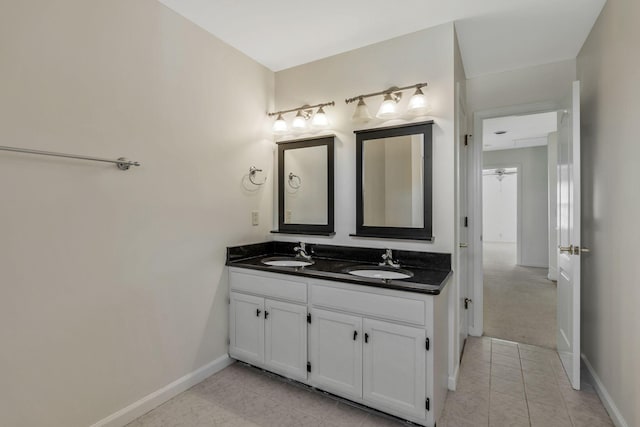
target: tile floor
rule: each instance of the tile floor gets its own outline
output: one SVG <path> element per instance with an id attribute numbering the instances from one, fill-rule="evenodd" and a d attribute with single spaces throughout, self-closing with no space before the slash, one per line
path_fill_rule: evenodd
<path id="1" fill-rule="evenodd" d="M 592 386 L 585 382 L 582 392 L 572 390 L 564 373 L 557 354 L 549 349 L 488 338 L 475 338 L 469 337 L 461 366 L 458 391 L 449 393 L 438 427 L 502 427 L 537 426 L 552 427 L 596 427 L 613 425 Z M 298 386 L 273 375 L 236 363 L 176 397 L 131 423 L 128 427 L 182 427 L 227 426 L 231 427 L 288 426 L 356 427 L 361 426 L 402 426 L 407 424 L 383 415 L 368 412 Z"/>
<path id="2" fill-rule="evenodd" d="M 614 426 L 589 380 L 590 376 L 584 371 L 582 375 L 582 391 L 576 391 L 572 389 L 556 352 L 546 348 L 496 339 L 470 337 L 465 347 L 457 390 L 449 393 L 445 407 L 444 420 L 437 426 L 458 427 L 517 427 L 521 426 L 544 427 L 589 427 Z"/>
<path id="3" fill-rule="evenodd" d="M 488 336 L 550 348 L 556 348 L 557 324 L 556 320 L 557 288 L 555 283 L 547 279 L 548 269 L 542 268 L 525 267 L 516 265 L 516 245 L 508 243 L 489 243 L 485 242 L 483 246 L 484 288 L 484 333 Z"/>

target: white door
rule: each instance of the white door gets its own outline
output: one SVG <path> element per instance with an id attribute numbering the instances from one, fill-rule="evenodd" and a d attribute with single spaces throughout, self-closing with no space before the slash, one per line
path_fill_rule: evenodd
<path id="1" fill-rule="evenodd" d="M 293 379 L 306 380 L 307 376 L 307 305 L 300 305 L 266 299 L 265 303 L 264 320 L 265 328 L 265 366 L 269 369 Z"/>
<path id="2" fill-rule="evenodd" d="M 264 300 L 263 298 L 231 292 L 230 299 L 230 355 L 236 359 L 260 366 L 264 360 Z"/>
<path id="3" fill-rule="evenodd" d="M 580 226 L 580 81 L 573 82 L 572 92 L 565 102 L 565 110 L 559 112 L 558 156 L 558 204 L 557 208 L 558 222 L 558 262 L 557 303 L 558 335 L 557 340 L 558 352 L 565 370 L 574 389 L 580 389 L 580 255 L 581 249 Z"/>
<path id="4" fill-rule="evenodd" d="M 309 342 L 311 370 L 309 378 L 312 385 L 327 391 L 346 397 L 362 398 L 362 318 L 323 310 L 313 309 L 311 313 L 310 336 Z"/>
<path id="5" fill-rule="evenodd" d="M 363 399 L 398 415 L 408 415 L 422 419 L 426 418 L 425 398 L 426 390 L 425 364 L 426 358 L 426 330 L 374 320 L 364 319 L 363 384 Z"/>

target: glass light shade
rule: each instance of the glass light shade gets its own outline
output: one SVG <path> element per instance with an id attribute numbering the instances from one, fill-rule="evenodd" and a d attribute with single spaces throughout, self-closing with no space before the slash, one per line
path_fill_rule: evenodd
<path id="1" fill-rule="evenodd" d="M 283 118 L 281 114 L 279 114 L 276 120 L 273 125 L 272 129 L 275 134 L 282 134 L 287 132 L 288 128 L 286 121 Z"/>
<path id="2" fill-rule="evenodd" d="M 428 114 L 431 110 L 429 101 L 427 97 L 420 88 L 417 88 L 416 91 L 410 100 L 407 108 L 407 112 L 412 115 L 417 116 L 424 115 Z"/>
<path id="3" fill-rule="evenodd" d="M 316 128 L 327 128 L 329 125 L 329 121 L 322 107 L 321 106 L 313 117 L 312 121 L 312 125 Z"/>
<path id="4" fill-rule="evenodd" d="M 362 98 L 360 98 L 356 107 L 356 109 L 352 117 L 352 121 L 360 123 L 365 123 L 369 122 L 372 118 L 367 106 Z"/>
<path id="5" fill-rule="evenodd" d="M 298 112 L 293 120 L 292 124 L 292 128 L 299 131 L 302 130 L 306 129 L 307 125 L 306 120 L 301 111 L 298 111 Z"/>
<path id="6" fill-rule="evenodd" d="M 396 116 L 396 101 L 392 98 L 391 94 L 385 94 L 384 99 L 376 115 L 377 118 L 385 119 L 392 118 Z"/>

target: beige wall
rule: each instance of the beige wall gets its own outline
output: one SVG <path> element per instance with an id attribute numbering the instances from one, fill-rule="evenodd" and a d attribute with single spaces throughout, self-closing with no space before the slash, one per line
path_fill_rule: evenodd
<path id="1" fill-rule="evenodd" d="M 335 101 L 337 106 L 327 108 L 326 112 L 332 123 L 330 133 L 336 134 L 335 172 L 336 236 L 330 239 L 311 237 L 305 240 L 336 244 L 399 248 L 427 251 L 451 252 L 453 247 L 453 200 L 454 196 L 453 165 L 453 23 L 407 35 L 285 70 L 276 73 L 276 108 L 283 109 L 320 102 Z M 355 232 L 355 130 L 407 123 L 407 118 L 385 121 L 376 119 L 364 125 L 356 125 L 350 120 L 356 104 L 345 105 L 344 99 L 355 95 L 383 90 L 393 85 L 402 86 L 425 81 L 429 83 L 428 90 L 434 105 L 433 114 L 426 119 L 435 119 L 433 148 L 434 210 L 433 230 L 436 238 L 434 243 L 353 238 L 348 235 Z M 367 99 L 371 114 L 375 115 L 383 97 Z M 400 111 L 405 109 L 412 92 L 407 90 L 399 106 Z M 290 240 L 300 240 L 294 236 Z"/>
<path id="2" fill-rule="evenodd" d="M 273 96 L 273 74 L 153 0 L 128 1 L 34 0 L 3 2 L 0 23 L 0 138 L 2 144 L 115 158 L 123 155 L 142 162 L 142 166 L 123 173 L 111 165 L 0 152 L 0 425 L 16 427 L 49 426 L 87 426 L 208 363 L 226 353 L 227 317 L 224 263 L 226 245 L 265 240 L 272 222 L 272 191 L 268 185 L 254 192 L 243 189 L 242 178 L 252 164 L 271 172 L 273 157 L 266 116 Z M 262 226 L 251 227 L 251 210 L 261 211 Z"/>
<path id="3" fill-rule="evenodd" d="M 640 38 L 640 3 L 634 0 L 609 0 L 603 10 L 577 59 L 578 78 L 582 83 L 582 215 L 582 243 L 593 251 L 582 258 L 582 349 L 629 427 L 640 425 L 640 338 L 638 332 L 640 325 L 640 311 L 637 306 L 640 299 L 640 268 L 637 245 L 640 240 L 640 201 L 638 186 L 640 180 L 638 130 L 638 116 L 640 112 L 640 60 L 637 43 Z"/>
<path id="4" fill-rule="evenodd" d="M 566 97 L 570 90 L 571 84 L 575 79 L 576 61 L 573 59 L 564 61 L 476 77 L 467 80 L 467 92 L 468 106 L 471 113 L 480 111 L 525 104 L 548 103 L 559 103 Z"/>

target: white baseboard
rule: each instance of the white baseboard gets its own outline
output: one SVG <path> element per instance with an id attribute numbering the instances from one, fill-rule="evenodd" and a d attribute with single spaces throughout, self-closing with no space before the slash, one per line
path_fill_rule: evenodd
<path id="1" fill-rule="evenodd" d="M 470 327 L 469 330 L 469 335 L 475 337 L 482 337 L 483 335 L 483 331 L 475 328 L 476 327 Z"/>
<path id="2" fill-rule="evenodd" d="M 448 377 L 448 389 L 452 391 L 456 390 L 459 373 L 459 370 L 460 364 L 458 363 L 453 374 Z"/>
<path id="3" fill-rule="evenodd" d="M 594 387 L 597 393 L 604 405 L 615 426 L 618 427 L 629 427 L 629 424 L 625 420 L 615 404 L 615 403 L 589 361 L 583 353 L 581 357 L 590 375 L 594 381 Z"/>
<path id="4" fill-rule="evenodd" d="M 210 376 L 235 362 L 226 354 L 198 369 L 184 376 L 122 409 L 95 423 L 90 427 L 122 427 L 184 391 L 199 383 Z"/>

